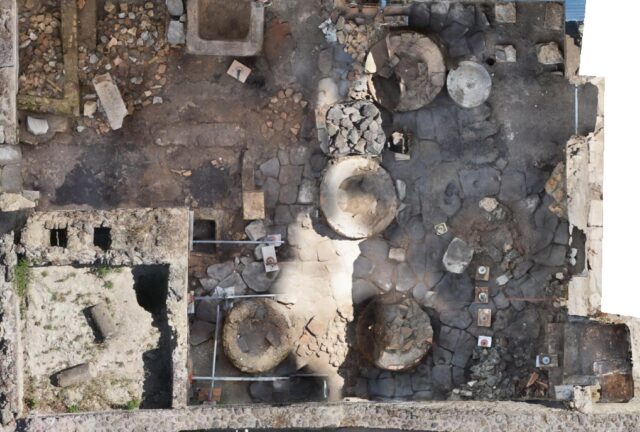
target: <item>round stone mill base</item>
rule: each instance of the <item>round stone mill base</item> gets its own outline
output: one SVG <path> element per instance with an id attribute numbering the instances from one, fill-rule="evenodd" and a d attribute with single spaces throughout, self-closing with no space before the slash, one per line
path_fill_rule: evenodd
<path id="1" fill-rule="evenodd" d="M 440 92 L 445 83 L 446 69 L 443 56 L 439 48 L 429 37 L 413 31 L 404 31 L 393 33 L 373 46 L 367 57 L 365 67 L 369 77 L 369 89 L 375 100 L 389 111 L 411 111 L 416 110 L 430 103 Z"/>
<path id="2" fill-rule="evenodd" d="M 367 238 L 383 231 L 395 218 L 398 205 L 398 200 L 394 183 L 388 172 L 375 160 L 360 156 L 353 156 L 334 160 L 325 173 L 320 187 L 320 207 L 332 229 L 342 236 L 353 239 Z"/>
<path id="3" fill-rule="evenodd" d="M 471 108 L 479 106 L 486 101 L 490 94 L 492 83 L 491 77 L 487 70 L 480 64 L 472 61 L 463 61 L 459 63 L 458 67 L 450 72 L 447 78 L 447 89 L 450 96 L 456 103 L 465 108 Z"/>
<path id="4" fill-rule="evenodd" d="M 279 365 L 289 354 L 293 345 L 293 339 L 291 332 L 293 327 L 285 307 L 271 299 L 250 299 L 236 303 L 226 316 L 223 329 L 222 340 L 224 351 L 228 359 L 241 371 L 247 373 L 261 373 L 269 371 Z"/>
<path id="5" fill-rule="evenodd" d="M 396 291 L 392 291 L 375 298 L 365 307 L 357 322 L 357 340 L 358 348 L 362 355 L 377 367 L 381 369 L 396 371 L 409 369 L 417 365 L 427 353 L 432 345 L 433 333 L 429 316 L 412 298 Z"/>

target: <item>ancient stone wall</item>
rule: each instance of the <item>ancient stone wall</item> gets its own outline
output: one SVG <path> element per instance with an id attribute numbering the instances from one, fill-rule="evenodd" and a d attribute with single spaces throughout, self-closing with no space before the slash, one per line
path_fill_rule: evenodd
<path id="1" fill-rule="evenodd" d="M 0 238 L 0 421 L 3 426 L 12 422 L 13 418 L 21 411 L 22 387 L 21 353 L 19 328 L 19 299 L 14 288 L 14 269 L 17 259 L 12 232 Z"/>
<path id="2" fill-rule="evenodd" d="M 358 427 L 440 431 L 508 431 L 547 432 L 552 430 L 590 432 L 626 432 L 640 430 L 640 414 L 634 412 L 599 414 L 587 414 L 556 408 L 549 408 L 541 405 L 512 402 L 456 402 L 402 403 L 349 402 L 335 404 L 311 404 L 284 406 L 238 406 L 204 407 L 176 410 L 161 410 L 30 417 L 25 422 L 25 431 L 111 431 L 152 430 L 156 432 L 169 432 L 218 428 L 231 429 L 251 428 L 311 428 Z"/>
<path id="3" fill-rule="evenodd" d="M 0 192 L 20 192 L 22 185 L 20 171 L 21 152 L 18 145 L 16 100 L 18 87 L 18 48 L 17 5 L 15 0 L 0 0 Z"/>
<path id="4" fill-rule="evenodd" d="M 17 144 L 16 127 L 16 102 L 18 70 L 18 49 L 17 38 L 18 32 L 17 25 L 17 5 L 15 0 L 0 0 L 0 144 L 8 144 L 13 145 Z"/>

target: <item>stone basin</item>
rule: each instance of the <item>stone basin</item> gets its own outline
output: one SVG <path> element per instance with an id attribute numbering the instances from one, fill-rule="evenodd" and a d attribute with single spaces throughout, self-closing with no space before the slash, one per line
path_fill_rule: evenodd
<path id="1" fill-rule="evenodd" d="M 187 51 L 192 54 L 241 57 L 257 55 L 262 49 L 264 33 L 264 6 L 253 0 L 187 0 Z"/>

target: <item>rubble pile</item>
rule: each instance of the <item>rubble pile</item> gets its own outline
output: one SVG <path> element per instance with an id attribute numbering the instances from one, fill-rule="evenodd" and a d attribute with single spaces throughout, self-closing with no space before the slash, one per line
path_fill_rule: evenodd
<path id="1" fill-rule="evenodd" d="M 303 94 L 290 88 L 279 90 L 276 96 L 271 98 L 266 108 L 262 112 L 266 114 L 266 121 L 261 126 L 261 132 L 264 138 L 268 139 L 272 138 L 276 134 L 280 135 L 284 134 L 288 136 L 292 144 L 296 143 L 301 130 L 304 110 L 307 106 L 309 102 L 304 99 Z"/>
<path id="2" fill-rule="evenodd" d="M 345 51 L 351 55 L 358 64 L 363 65 L 367 54 L 372 43 L 380 39 L 384 30 L 379 26 L 375 26 L 371 24 L 360 23 L 356 21 L 347 21 L 343 15 L 337 18 L 334 24 L 337 42 L 344 46 Z"/>
<path id="3" fill-rule="evenodd" d="M 95 52 L 90 52 L 86 47 L 80 46 L 78 56 L 80 81 L 84 85 L 83 94 L 85 125 L 96 129 L 102 133 L 108 131 L 108 124 L 99 120 L 92 120 L 96 109 L 96 96 L 91 82 L 96 75 L 109 73 L 120 90 L 130 115 L 135 110 L 154 104 L 163 103 L 158 95 L 166 83 L 167 59 L 170 47 L 165 38 L 166 9 L 163 3 L 146 2 L 142 5 L 122 3 L 117 6 L 113 3 L 107 2 L 104 8 L 106 13 L 104 19 L 98 22 L 98 40 Z"/>
<path id="4" fill-rule="evenodd" d="M 298 356 L 303 358 L 307 358 L 313 355 L 319 357 L 323 355 L 327 356 L 329 364 L 335 367 L 338 367 L 343 364 L 347 356 L 349 348 L 345 335 L 340 329 L 344 329 L 349 322 L 347 318 L 339 314 L 334 317 L 333 322 L 324 328 L 318 329 L 319 325 L 313 324 L 314 318 L 307 326 L 305 332 L 296 343 L 295 351 Z M 319 323 L 319 319 L 314 320 Z"/>
<path id="5" fill-rule="evenodd" d="M 328 110 L 326 118 L 326 129 L 330 138 L 329 149 L 329 154 L 335 156 L 342 156 L 350 154 L 366 154 L 379 155 L 385 146 L 386 138 L 382 125 L 381 113 L 373 103 L 366 101 L 357 101 L 349 104 L 336 104 Z"/>
<path id="6" fill-rule="evenodd" d="M 20 92 L 25 94 L 44 97 L 59 98 L 63 96 L 64 73 L 63 54 L 60 26 L 61 22 L 61 14 L 58 1 L 49 0 L 43 2 L 38 8 L 21 10 L 19 21 L 20 72 L 19 83 Z"/>

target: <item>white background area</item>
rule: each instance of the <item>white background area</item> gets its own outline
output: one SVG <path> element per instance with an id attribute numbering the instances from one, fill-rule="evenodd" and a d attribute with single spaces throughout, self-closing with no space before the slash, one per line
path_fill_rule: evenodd
<path id="1" fill-rule="evenodd" d="M 640 17 L 640 4 L 634 0 L 587 0 L 580 71 L 580 75 L 605 76 L 604 132 L 604 184 L 602 306 L 602 312 L 636 317 L 640 317 L 640 212 L 640 110 L 640 35 L 637 30 Z"/>

